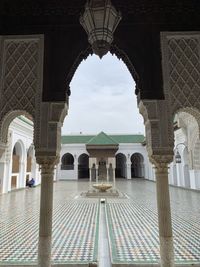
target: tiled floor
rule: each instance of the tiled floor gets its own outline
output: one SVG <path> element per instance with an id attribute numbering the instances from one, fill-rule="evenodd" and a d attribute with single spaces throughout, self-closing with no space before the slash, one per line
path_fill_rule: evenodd
<path id="1" fill-rule="evenodd" d="M 116 263 L 151 263 L 159 261 L 159 252 L 155 187 L 155 183 L 141 180 L 134 180 L 132 181 L 118 181 L 117 184 L 121 191 L 128 195 L 129 199 L 108 199 L 106 206 L 111 244 L 113 261 Z M 99 203 L 98 199 L 85 199 L 79 197 L 81 192 L 86 191 L 88 186 L 87 182 L 60 182 L 55 184 L 54 195 L 53 241 L 52 250 L 52 261 L 55 263 L 81 263 L 95 261 L 97 260 L 99 219 Z M 3 263 L 35 263 L 37 260 L 37 250 L 38 228 L 39 209 L 40 187 L 37 188 L 27 189 L 10 193 L 6 195 L 0 196 L 0 265 Z M 176 262 L 196 263 L 200 261 L 200 193 L 174 188 L 170 189 L 171 196 Z"/>
<path id="2" fill-rule="evenodd" d="M 108 200 L 107 207 L 110 237 L 112 241 L 112 254 L 113 262 L 117 263 L 126 262 L 132 263 L 136 262 L 151 263 L 159 261 L 159 240 L 158 235 L 157 214 L 151 207 L 143 206 L 135 200 L 124 200 L 122 201 Z M 200 243 L 199 239 L 200 235 L 200 227 L 196 225 L 190 220 L 187 217 L 183 219 L 178 216 L 173 214 L 173 229 L 174 233 L 175 259 L 176 263 L 184 262 L 185 263 L 195 263 L 200 262 Z"/>
<path id="3" fill-rule="evenodd" d="M 74 199 L 74 195 L 72 194 L 70 199 L 67 193 L 67 187 L 64 191 L 58 183 L 55 188 L 54 205 L 53 230 L 52 259 L 53 263 L 80 263 L 97 261 L 98 238 L 99 204 L 98 199 L 86 200 L 88 199 Z M 39 212 L 39 187 L 37 188 L 27 189 L 23 191 L 14 192 L 10 194 L 1 197 L 0 232 L 0 263 L 37 263 L 38 224 Z"/>

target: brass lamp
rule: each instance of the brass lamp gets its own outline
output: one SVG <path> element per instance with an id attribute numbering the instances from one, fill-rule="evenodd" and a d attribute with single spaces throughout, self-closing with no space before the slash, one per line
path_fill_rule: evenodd
<path id="1" fill-rule="evenodd" d="M 85 6 L 85 12 L 81 15 L 80 19 L 80 23 L 88 35 L 88 40 L 92 47 L 94 53 L 98 55 L 101 58 L 109 51 L 111 43 L 113 42 L 113 34 L 121 19 L 121 15 L 119 11 L 118 13 L 113 5 L 112 5 L 110 0 L 88 0 Z"/>

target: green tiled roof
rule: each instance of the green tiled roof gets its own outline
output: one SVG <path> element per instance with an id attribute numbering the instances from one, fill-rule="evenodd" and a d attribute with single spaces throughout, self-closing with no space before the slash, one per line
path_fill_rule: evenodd
<path id="1" fill-rule="evenodd" d="M 61 137 L 61 143 L 64 144 L 85 144 L 95 136 L 93 135 L 85 135 L 79 134 L 81 135 L 66 135 Z"/>
<path id="2" fill-rule="evenodd" d="M 108 135 L 117 142 L 120 143 L 141 143 L 145 141 L 145 139 L 144 135 L 139 134 L 137 135 L 129 135 L 131 134 L 127 135 L 126 134 L 122 135 Z"/>
<path id="3" fill-rule="evenodd" d="M 19 119 L 29 125 L 33 126 L 33 122 L 29 119 L 21 115 L 22 116 L 18 116 Z"/>
<path id="4" fill-rule="evenodd" d="M 105 140 L 107 142 L 108 142 L 108 138 L 113 142 L 115 142 L 110 144 L 129 143 L 142 143 L 146 140 L 145 139 L 144 135 L 138 134 L 136 135 L 132 134 L 117 135 L 119 134 L 113 135 L 106 135 L 104 132 L 103 134 L 107 136 L 107 141 Z M 97 135 L 82 135 L 84 134 L 76 135 L 66 135 L 61 137 L 61 143 L 64 144 L 89 144 L 95 140 L 91 141 L 93 140 L 91 139 L 98 138 L 96 137 L 103 133 L 101 133 Z M 107 143 L 102 143 L 104 139 L 103 136 L 102 134 L 99 138 L 95 141 L 102 142 L 99 144 L 103 144 L 105 145 Z M 91 143 L 94 144 L 98 144 L 96 143 Z M 98 141 L 98 139 L 102 139 L 100 140 Z M 110 140 L 109 142 L 111 142 Z"/>
<path id="5" fill-rule="evenodd" d="M 109 136 L 103 132 L 99 133 L 96 137 L 95 135 L 87 144 L 88 145 L 117 145 L 119 144 L 115 141 Z"/>

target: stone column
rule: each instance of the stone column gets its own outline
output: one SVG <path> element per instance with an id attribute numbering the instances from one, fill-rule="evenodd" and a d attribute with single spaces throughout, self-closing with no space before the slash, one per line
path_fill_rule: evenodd
<path id="1" fill-rule="evenodd" d="M 155 164 L 156 183 L 157 193 L 157 201 L 158 215 L 159 231 L 160 247 L 161 267 L 173 267 L 174 265 L 174 252 L 173 243 L 172 224 L 171 220 L 170 201 L 169 191 L 168 178 L 168 163 L 163 163 L 158 162 L 160 163 Z"/>
<path id="2" fill-rule="evenodd" d="M 107 178 L 107 182 L 109 182 L 109 165 L 107 165 L 106 168 L 106 173 L 107 177 L 105 178 Z"/>
<path id="3" fill-rule="evenodd" d="M 10 161 L 8 157 L 8 153 L 6 144 L 0 144 L 0 194 L 3 193 L 7 193 L 8 189 L 5 185 L 9 179 L 8 174 L 7 176 L 8 170 L 8 168 L 9 164 L 8 164 Z"/>
<path id="4" fill-rule="evenodd" d="M 41 187 L 40 208 L 40 212 L 39 233 L 38 256 L 38 267 L 50 267 L 51 265 L 51 250 L 52 228 L 52 223 L 53 201 L 53 181 L 54 177 L 55 159 L 50 158 L 46 158 L 43 162 L 40 163 L 41 169 Z"/>
<path id="5" fill-rule="evenodd" d="M 131 164 L 129 158 L 127 164 L 126 162 L 127 174 L 127 179 L 131 179 Z"/>
<path id="6" fill-rule="evenodd" d="M 89 180 L 91 183 L 92 179 L 92 170 L 93 169 L 89 168 Z"/>
<path id="7" fill-rule="evenodd" d="M 113 173 L 113 187 L 115 190 L 116 186 L 115 173 L 115 168 L 112 169 Z"/>
<path id="8" fill-rule="evenodd" d="M 96 165 L 96 183 L 98 183 L 98 165 Z"/>

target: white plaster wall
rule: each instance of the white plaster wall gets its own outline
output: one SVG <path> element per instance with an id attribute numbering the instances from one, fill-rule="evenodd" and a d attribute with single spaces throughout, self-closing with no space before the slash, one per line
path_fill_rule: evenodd
<path id="1" fill-rule="evenodd" d="M 181 112 L 176 115 L 177 117 L 177 123 L 180 128 L 174 132 L 175 141 L 174 152 L 176 155 L 176 147 L 181 157 L 181 163 L 178 164 L 174 162 L 170 164 L 169 173 L 169 182 L 170 184 L 182 187 L 189 187 L 193 189 L 200 189 L 200 170 L 196 164 L 195 169 L 194 168 L 194 163 L 195 153 L 194 149 L 195 147 L 195 143 L 197 140 L 199 135 L 198 130 L 198 126 L 196 121 L 193 116 L 185 112 Z M 181 145 L 182 142 L 186 145 Z M 186 153 L 189 156 L 185 157 Z M 186 148 L 185 154 L 183 153 Z M 176 173 L 176 178 L 175 176 Z"/>
<path id="2" fill-rule="evenodd" d="M 84 153 L 88 154 L 85 144 L 65 144 L 61 146 L 60 161 L 57 167 L 56 176 L 57 174 L 56 180 L 77 180 L 78 178 L 78 159 L 80 155 Z M 149 162 L 147 154 L 146 147 L 141 145 L 142 144 L 119 144 L 119 148 L 116 154 L 121 153 L 125 155 L 127 159 L 127 163 L 131 164 L 130 159 L 127 158 L 129 154 L 131 158 L 131 155 L 135 153 L 139 153 L 143 156 L 144 160 L 144 169 L 145 175 L 144 175 L 146 179 L 154 179 L 154 176 L 151 163 Z M 61 162 L 62 156 L 67 153 L 71 153 L 74 157 L 74 170 L 61 170 Z"/>
<path id="3" fill-rule="evenodd" d="M 10 125 L 8 135 L 8 146 L 3 156 L 0 161 L 1 171 L 2 176 L 3 174 L 3 189 L 2 193 L 6 193 L 10 191 L 11 191 L 11 186 L 12 164 L 12 155 L 13 149 L 17 141 L 20 145 L 22 152 L 20 162 L 20 172 L 17 179 L 17 188 L 15 189 L 23 188 L 25 187 L 26 181 L 27 154 L 27 152 L 29 148 L 33 142 L 33 126 L 26 123 L 18 118 L 17 118 L 13 120 L 13 121 Z M 36 183 L 36 185 L 40 183 L 40 174 L 38 165 L 35 162 L 35 168 L 33 168 L 33 171 L 31 175 L 32 176 L 35 174 Z"/>
<path id="4" fill-rule="evenodd" d="M 149 161 L 147 152 L 146 147 L 139 143 L 131 144 L 125 144 L 121 143 L 120 145 L 119 143 L 119 148 L 116 154 L 117 154 L 121 153 L 125 155 L 127 159 L 127 163 L 131 164 L 130 158 L 134 153 L 138 153 L 142 155 L 144 159 L 144 178 L 147 179 L 153 179 L 152 175 L 152 171 L 151 170 L 152 166 L 150 162 Z M 129 158 L 128 160 L 128 155 L 130 155 Z M 128 173 L 128 170 L 127 171 Z"/>
<path id="5" fill-rule="evenodd" d="M 60 161 L 57 167 L 57 174 L 56 180 L 78 180 L 78 159 L 81 154 L 86 154 L 88 155 L 85 144 L 62 144 L 61 148 L 60 157 Z M 74 159 L 74 170 L 61 170 L 61 160 L 63 155 L 67 153 L 69 153 L 73 155 Z"/>

